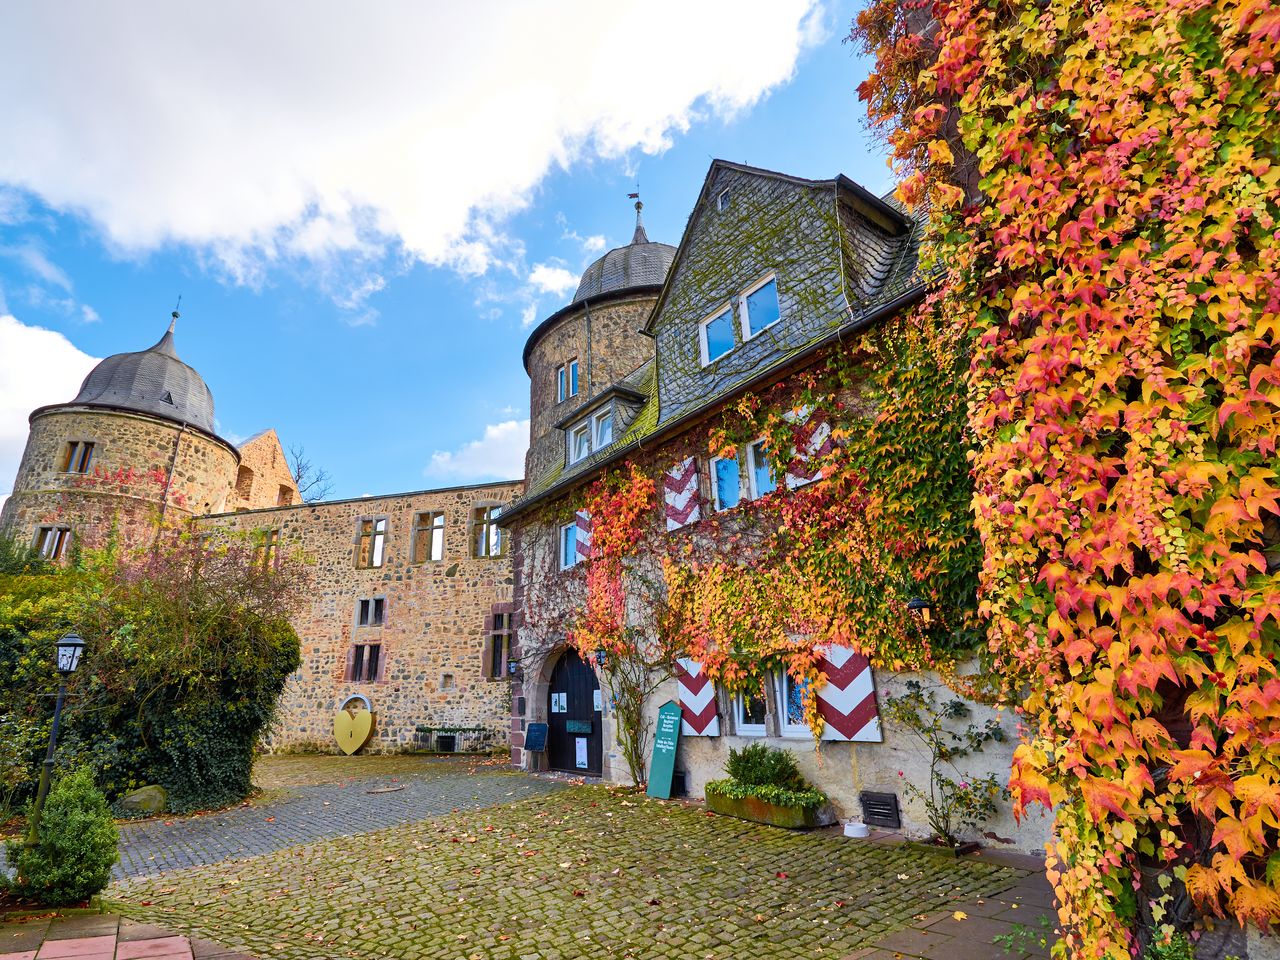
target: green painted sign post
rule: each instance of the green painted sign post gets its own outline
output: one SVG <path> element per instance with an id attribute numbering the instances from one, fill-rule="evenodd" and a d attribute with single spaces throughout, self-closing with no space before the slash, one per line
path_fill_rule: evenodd
<path id="1" fill-rule="evenodd" d="M 681 730 L 681 707 L 674 701 L 669 701 L 659 709 L 646 794 L 652 798 L 670 799 L 676 754 Z"/>

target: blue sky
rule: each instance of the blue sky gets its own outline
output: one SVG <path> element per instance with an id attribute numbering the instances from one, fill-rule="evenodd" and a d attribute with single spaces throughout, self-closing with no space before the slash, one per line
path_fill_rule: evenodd
<path id="1" fill-rule="evenodd" d="M 867 68 L 842 41 L 855 8 L 761 0 L 760 25 L 725 37 L 712 8 L 702 26 L 678 15 L 682 5 L 647 4 L 612 23 L 586 23 L 566 8 L 525 29 L 573 28 L 564 50 L 605 47 L 595 65 L 545 66 L 524 48 L 520 23 L 480 33 L 447 17 L 421 20 L 407 6 L 357 37 L 337 18 L 315 17 L 315 47 L 282 55 L 289 68 L 235 82 L 219 67 L 254 57 L 242 28 L 253 6 L 227 5 L 224 23 L 83 24 L 76 35 L 38 13 L 0 13 L 0 81 L 16 109 L 0 109 L 6 142 L 26 144 L 16 157 L 0 159 L 0 318 L 0 381 L 0 496 L 10 487 L 25 434 L 25 413 L 40 403 L 70 399 L 92 358 L 143 348 L 159 338 L 181 293 L 178 350 L 211 385 L 221 434 L 235 441 L 270 426 L 331 473 L 335 498 L 493 479 L 516 473 L 527 435 L 528 383 L 519 359 L 530 325 L 566 303 L 582 269 L 605 249 L 629 242 L 634 220 L 628 194 L 639 180 L 649 237 L 676 244 L 712 157 L 719 157 L 816 178 L 843 172 L 877 192 L 892 186 L 883 152 L 867 136 L 855 90 Z M 364 68 L 359 57 L 333 62 L 345 38 L 395 61 L 394 38 L 418 32 L 462 62 L 469 47 L 520 50 L 469 73 L 453 64 L 426 69 L 411 49 L 350 96 L 330 80 Z M 73 61 L 81 50 L 92 62 L 66 81 L 32 80 L 26 66 Z M 166 45 L 184 33 L 211 38 L 184 51 Z M 285 20 L 260 26 L 265 47 L 273 31 L 290 36 Z M 120 29 L 120 43 L 93 44 L 93 33 Z M 737 49 L 694 57 L 711 39 Z M 136 57 L 151 49 L 156 65 L 139 69 Z"/>

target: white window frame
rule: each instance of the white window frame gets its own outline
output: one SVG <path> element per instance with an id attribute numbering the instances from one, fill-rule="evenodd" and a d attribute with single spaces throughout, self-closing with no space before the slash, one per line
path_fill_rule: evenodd
<path id="1" fill-rule="evenodd" d="M 609 407 L 593 415 L 592 421 L 592 450 L 598 450 L 603 448 L 613 442 L 613 409 Z M 600 431 L 601 424 L 606 420 L 610 421 L 609 436 L 607 440 L 601 438 Z"/>
<path id="2" fill-rule="evenodd" d="M 711 480 L 712 492 L 711 505 L 713 512 L 726 512 L 741 506 L 742 502 L 751 497 L 744 497 L 742 470 L 742 464 L 740 459 L 737 455 L 733 457 L 723 457 L 715 456 L 710 458 L 708 465 Z M 719 501 L 719 488 L 718 473 L 716 469 L 716 463 L 723 461 L 735 461 L 738 465 L 738 500 L 732 507 L 721 507 Z"/>
<path id="3" fill-rule="evenodd" d="M 576 565 L 580 560 L 577 549 L 577 521 L 565 524 L 559 528 L 558 548 L 560 569 L 566 570 Z M 572 544 L 571 555 L 567 555 L 566 548 L 567 536 L 572 531 Z"/>
<path id="4" fill-rule="evenodd" d="M 735 342 L 730 348 L 713 358 L 709 354 L 709 348 L 707 334 L 707 329 L 711 323 L 717 321 L 727 312 L 729 316 L 729 327 L 731 334 L 734 328 L 733 317 L 733 306 L 731 302 L 722 305 L 699 323 L 699 342 L 701 366 L 705 367 L 719 360 L 733 352 L 739 345 Z"/>
<path id="5" fill-rule="evenodd" d="M 814 735 L 806 723 L 793 724 L 788 721 L 788 701 L 786 695 L 786 683 L 795 683 L 785 671 L 774 672 L 773 681 L 774 691 L 778 708 L 778 722 L 779 732 L 782 737 L 795 738 L 806 737 L 810 738 Z"/>
<path id="6" fill-rule="evenodd" d="M 745 463 L 747 475 L 747 486 L 749 493 L 749 499 L 755 500 L 766 494 L 761 493 L 757 488 L 756 477 L 756 447 L 760 444 L 765 443 L 765 439 L 761 438 L 746 445 Z M 767 454 L 765 466 L 772 478 L 772 464 L 768 463 Z M 771 493 L 777 491 L 777 484 L 775 480 L 773 489 L 766 492 Z"/>
<path id="7" fill-rule="evenodd" d="M 744 343 L 759 336 L 782 321 L 782 315 L 780 293 L 778 292 L 776 274 L 770 273 L 747 288 L 739 295 L 738 300 L 740 329 Z M 775 286 L 775 294 L 778 300 L 778 318 L 755 333 L 751 333 L 748 311 L 747 298 L 772 282 Z"/>
<path id="8" fill-rule="evenodd" d="M 736 735 L 746 737 L 767 737 L 766 723 L 755 724 L 746 722 L 743 718 L 745 713 L 745 692 L 738 692 L 733 695 L 734 726 Z M 765 691 L 761 689 L 761 694 L 765 702 L 766 718 L 768 713 L 768 697 Z"/>
<path id="9" fill-rule="evenodd" d="M 576 424 L 567 432 L 568 454 L 568 464 L 574 464 L 584 460 L 591 455 L 592 449 L 592 430 L 590 422 L 584 421 Z M 576 438 L 580 435 L 585 435 L 586 440 L 584 452 L 580 455 L 576 455 L 577 451 Z"/>
<path id="10" fill-rule="evenodd" d="M 561 364 L 556 370 L 557 396 L 557 403 L 563 402 L 567 397 L 567 368 L 565 364 Z"/>
<path id="11" fill-rule="evenodd" d="M 717 195 L 717 208 L 718 212 L 724 212 L 730 207 L 731 193 L 731 188 L 726 188 Z"/>

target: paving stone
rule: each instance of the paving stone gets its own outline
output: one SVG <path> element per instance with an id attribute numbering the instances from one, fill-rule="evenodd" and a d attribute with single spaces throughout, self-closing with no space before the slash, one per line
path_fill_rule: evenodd
<path id="1" fill-rule="evenodd" d="M 86 915 L 54 918 L 50 923 L 44 937 L 46 941 L 76 938 L 99 937 L 116 934 L 120 920 L 116 916 Z"/>
<path id="2" fill-rule="evenodd" d="M 7 953 L 19 953 L 36 949 L 43 941 L 51 921 L 47 917 L 39 920 L 18 921 L 0 925 L 0 957 Z"/>
<path id="3" fill-rule="evenodd" d="M 60 940 L 47 940 L 37 953 L 38 960 L 62 960 L 62 958 L 76 958 L 80 960 L 91 957 L 95 959 L 105 954 L 109 960 L 114 952 L 115 935 L 108 935 Z"/>

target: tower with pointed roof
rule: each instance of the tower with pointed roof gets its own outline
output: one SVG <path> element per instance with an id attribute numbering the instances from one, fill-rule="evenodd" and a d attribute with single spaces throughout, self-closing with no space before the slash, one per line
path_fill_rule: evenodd
<path id="1" fill-rule="evenodd" d="M 74 544 L 97 547 L 113 537 L 123 544 L 145 544 L 159 523 L 230 509 L 294 502 L 297 492 L 290 479 L 254 496 L 252 482 L 245 482 L 241 451 L 216 433 L 213 396 L 200 374 L 179 358 L 175 344 L 176 310 L 167 330 L 155 344 L 145 350 L 115 354 L 101 361 L 85 378 L 77 395 L 68 402 L 40 407 L 29 416 L 30 432 L 13 490 L 0 515 L 0 534 L 31 543 L 47 556 L 61 559 Z"/>
<path id="2" fill-rule="evenodd" d="M 523 365 L 531 380 L 530 407 L 530 445 L 526 460 L 525 478 L 536 478 L 564 463 L 565 420 L 586 409 L 603 391 L 637 372 L 653 357 L 652 341 L 641 333 L 675 255 L 676 247 L 649 239 L 642 220 L 642 203 L 637 200 L 635 229 L 630 243 L 607 251 L 585 269 L 572 300 L 535 326 L 523 350 Z"/>

